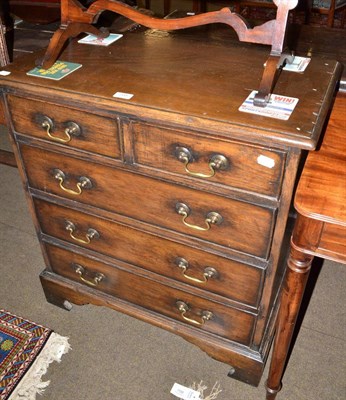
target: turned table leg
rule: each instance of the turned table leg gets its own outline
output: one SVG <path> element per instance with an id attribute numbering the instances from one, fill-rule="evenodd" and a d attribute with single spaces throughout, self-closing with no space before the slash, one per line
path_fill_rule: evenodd
<path id="1" fill-rule="evenodd" d="M 273 346 L 273 351 L 268 379 L 266 385 L 267 395 L 266 400 L 274 400 L 281 387 L 281 381 L 292 337 L 306 284 L 309 274 L 313 256 L 305 254 L 297 249 L 292 243 L 290 253 L 287 263 L 287 268 L 281 295 L 281 301 L 276 326 L 276 333 Z"/>

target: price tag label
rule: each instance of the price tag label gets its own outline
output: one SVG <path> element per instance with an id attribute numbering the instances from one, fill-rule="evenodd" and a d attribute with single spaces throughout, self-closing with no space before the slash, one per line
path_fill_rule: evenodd
<path id="1" fill-rule="evenodd" d="M 306 58 L 297 56 L 295 56 L 292 63 L 291 64 L 287 63 L 283 69 L 283 70 L 287 71 L 300 73 L 304 72 L 311 60 L 310 58 Z"/>
<path id="2" fill-rule="evenodd" d="M 174 383 L 170 393 L 177 397 L 178 398 L 184 400 L 200 400 L 200 393 L 190 388 L 185 387 L 177 383 Z"/>
<path id="3" fill-rule="evenodd" d="M 263 155 L 259 155 L 261 156 L 258 156 L 257 161 L 258 164 L 268 168 L 273 168 L 275 166 L 275 162 L 274 159 L 271 158 Z"/>
<path id="4" fill-rule="evenodd" d="M 134 95 L 129 93 L 120 92 L 116 92 L 113 96 L 113 97 L 127 100 L 131 99 Z"/>

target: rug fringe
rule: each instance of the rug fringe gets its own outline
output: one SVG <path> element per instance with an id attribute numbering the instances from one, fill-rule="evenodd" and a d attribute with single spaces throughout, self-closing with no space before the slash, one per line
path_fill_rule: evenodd
<path id="1" fill-rule="evenodd" d="M 201 397 L 199 398 L 202 400 L 215 400 L 217 397 L 222 391 L 221 387 L 220 389 L 220 384 L 217 382 L 214 384 L 209 394 L 209 395 L 204 394 L 205 390 L 209 389 L 208 388 L 203 382 L 204 381 L 200 381 L 199 383 L 194 382 L 191 386 L 191 389 L 195 390 L 199 392 Z"/>
<path id="2" fill-rule="evenodd" d="M 11 395 L 8 400 L 36 400 L 36 394 L 42 394 L 47 386 L 49 385 L 50 381 L 43 382 L 41 379 L 46 373 L 50 364 L 55 361 L 60 362 L 62 356 L 68 352 L 71 348 L 68 342 L 68 338 L 59 335 L 54 332 L 52 332 L 46 344 L 37 358 Z"/>

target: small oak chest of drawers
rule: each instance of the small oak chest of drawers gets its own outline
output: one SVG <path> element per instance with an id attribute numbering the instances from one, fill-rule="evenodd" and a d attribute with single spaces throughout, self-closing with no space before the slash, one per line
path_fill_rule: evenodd
<path id="1" fill-rule="evenodd" d="M 261 377 L 273 334 L 278 295 L 284 268 L 284 240 L 290 205 L 302 152 L 316 146 L 331 104 L 339 72 L 338 63 L 312 60 L 305 74 L 282 72 L 275 92 L 300 99 L 288 121 L 242 113 L 238 109 L 251 91 L 257 88 L 267 54 L 262 48 L 234 45 L 227 36 L 223 40 L 214 28 L 199 33 L 192 31 L 165 35 L 129 33 L 110 47 L 104 48 L 71 42 L 59 59 L 82 64 L 81 68 L 59 81 L 28 76 L 27 72 L 34 67 L 36 54 L 25 57 L 8 68 L 11 74 L 0 79 L 2 99 L 16 157 L 46 264 L 40 278 L 48 301 L 65 308 L 88 303 L 107 306 L 168 330 L 195 344 L 214 358 L 230 365 L 230 376 L 256 386 Z M 133 94 L 129 100 L 112 96 L 116 92 Z"/>

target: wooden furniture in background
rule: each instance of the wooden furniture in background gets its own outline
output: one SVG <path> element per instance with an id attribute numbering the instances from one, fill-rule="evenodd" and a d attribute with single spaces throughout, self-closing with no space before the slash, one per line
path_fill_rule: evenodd
<path id="1" fill-rule="evenodd" d="M 0 14 L 0 67 L 4 67 L 10 63 L 10 59 L 7 46 L 5 32 L 6 34 L 6 27 L 4 23 L 2 22 L 1 13 Z"/>
<path id="2" fill-rule="evenodd" d="M 221 0 L 217 1 L 211 0 L 193 0 L 193 11 L 198 12 L 207 12 L 208 7 L 215 7 L 216 4 L 223 4 L 230 7 L 236 13 L 243 16 L 245 18 L 250 21 L 260 21 L 264 22 L 273 19 L 273 15 L 275 15 L 277 7 L 276 3 L 272 0 Z M 291 16 L 290 18 L 290 22 L 297 23 L 295 22 L 303 23 L 307 22 L 309 11 L 307 1 L 298 2 L 298 6 L 291 10 L 290 11 Z"/>
<path id="3" fill-rule="evenodd" d="M 254 8 L 252 7 L 267 8 L 276 9 L 276 4 L 271 0 L 257 0 L 259 1 L 253 0 L 254 1 L 248 0 L 229 0 L 231 1 L 222 0 L 221 3 L 227 4 L 231 7 L 233 7 L 236 13 L 241 14 L 243 9 L 246 7 Z M 208 1 L 204 0 L 193 0 L 193 10 L 197 12 L 206 12 L 208 7 L 208 3 L 212 4 L 217 2 L 212 0 Z"/>
<path id="4" fill-rule="evenodd" d="M 266 57 L 266 49 L 247 45 L 234 47 L 227 36 L 229 31 L 224 29 L 215 42 L 215 26 L 209 30 L 185 31 L 162 37 L 149 32 L 128 33 L 109 47 L 91 46 L 70 42 L 61 56 L 62 60 L 82 63 L 83 67 L 59 81 L 28 76 L 37 54 L 28 55 L 8 67 L 12 75 L 0 78 L 0 84 L 14 148 L 46 264 L 41 280 L 48 301 L 65 308 L 88 303 L 110 307 L 175 333 L 199 347 L 216 359 L 229 365 L 231 376 L 253 385 L 259 384 L 271 343 L 277 311 L 277 300 L 285 265 L 279 261 L 285 249 L 284 238 L 297 169 L 303 149 L 313 149 L 317 143 L 330 107 L 341 69 L 339 63 L 315 57 L 304 74 L 284 73 L 276 89 L 283 95 L 300 98 L 288 122 L 239 112 L 239 107 L 256 85 Z M 112 97 L 116 92 L 132 94 L 131 99 Z M 231 70 L 236 79 L 223 80 Z"/>
<path id="5" fill-rule="evenodd" d="M 60 0 L 1 0 L 7 2 L 11 13 L 24 20 L 31 23 L 46 24 L 59 20 L 60 16 Z"/>
<path id="6" fill-rule="evenodd" d="M 0 3 L 0 67 L 4 67 L 9 64 L 10 60 L 9 54 L 8 52 L 5 34 L 6 32 L 6 27 L 3 22 L 3 12 L 2 14 L 3 9 Z M 16 163 L 15 158 L 13 153 L 2 149 L 0 149 L 0 164 L 4 164 L 15 167 Z M 4 116 L 4 112 L 1 101 L 0 104 L 0 124 L 3 124 L 5 120 Z"/>
<path id="7" fill-rule="evenodd" d="M 323 15 L 327 15 L 327 27 L 334 27 L 335 17 L 336 12 L 341 12 L 340 27 L 344 28 L 345 21 L 346 17 L 346 0 L 309 0 L 310 5 L 309 8 L 308 22 L 309 22 L 313 13 L 318 13 Z"/>
<path id="8" fill-rule="evenodd" d="M 163 0 L 163 10 L 164 16 L 166 16 L 170 13 L 171 7 L 171 1 L 169 0 Z M 151 9 L 151 0 L 144 0 L 145 8 L 149 10 Z"/>
<path id="9" fill-rule="evenodd" d="M 346 263 L 346 120 L 346 93 L 339 92 L 335 102 L 324 139 L 321 148 L 317 151 L 308 155 L 296 193 L 294 204 L 298 214 L 291 241 L 291 248 L 288 260 L 277 324 L 277 332 L 275 337 L 272 360 L 267 384 L 268 390 L 267 400 L 274 400 L 281 387 L 281 380 L 291 340 L 303 295 L 314 256 L 320 257 Z"/>
<path id="10" fill-rule="evenodd" d="M 298 4 L 297 8 L 291 11 L 293 22 L 299 21 L 299 23 L 304 23 L 308 24 L 312 23 L 320 26 L 325 25 L 329 27 L 334 27 L 335 17 L 336 13 L 340 13 L 340 25 L 337 27 L 344 28 L 346 16 L 346 0 L 304 0 Z M 273 0 L 234 0 L 230 1 L 222 0 L 221 2 L 233 7 L 234 11 L 239 14 L 244 15 L 244 12 L 250 15 L 255 19 L 261 17 L 268 20 L 271 13 L 266 13 L 252 12 L 253 9 L 260 10 L 271 9 L 275 10 L 276 6 Z M 193 11 L 198 12 L 206 12 L 208 4 L 219 3 L 212 0 L 193 0 Z M 328 16 L 326 22 L 319 21 L 312 17 L 315 13 Z"/>

